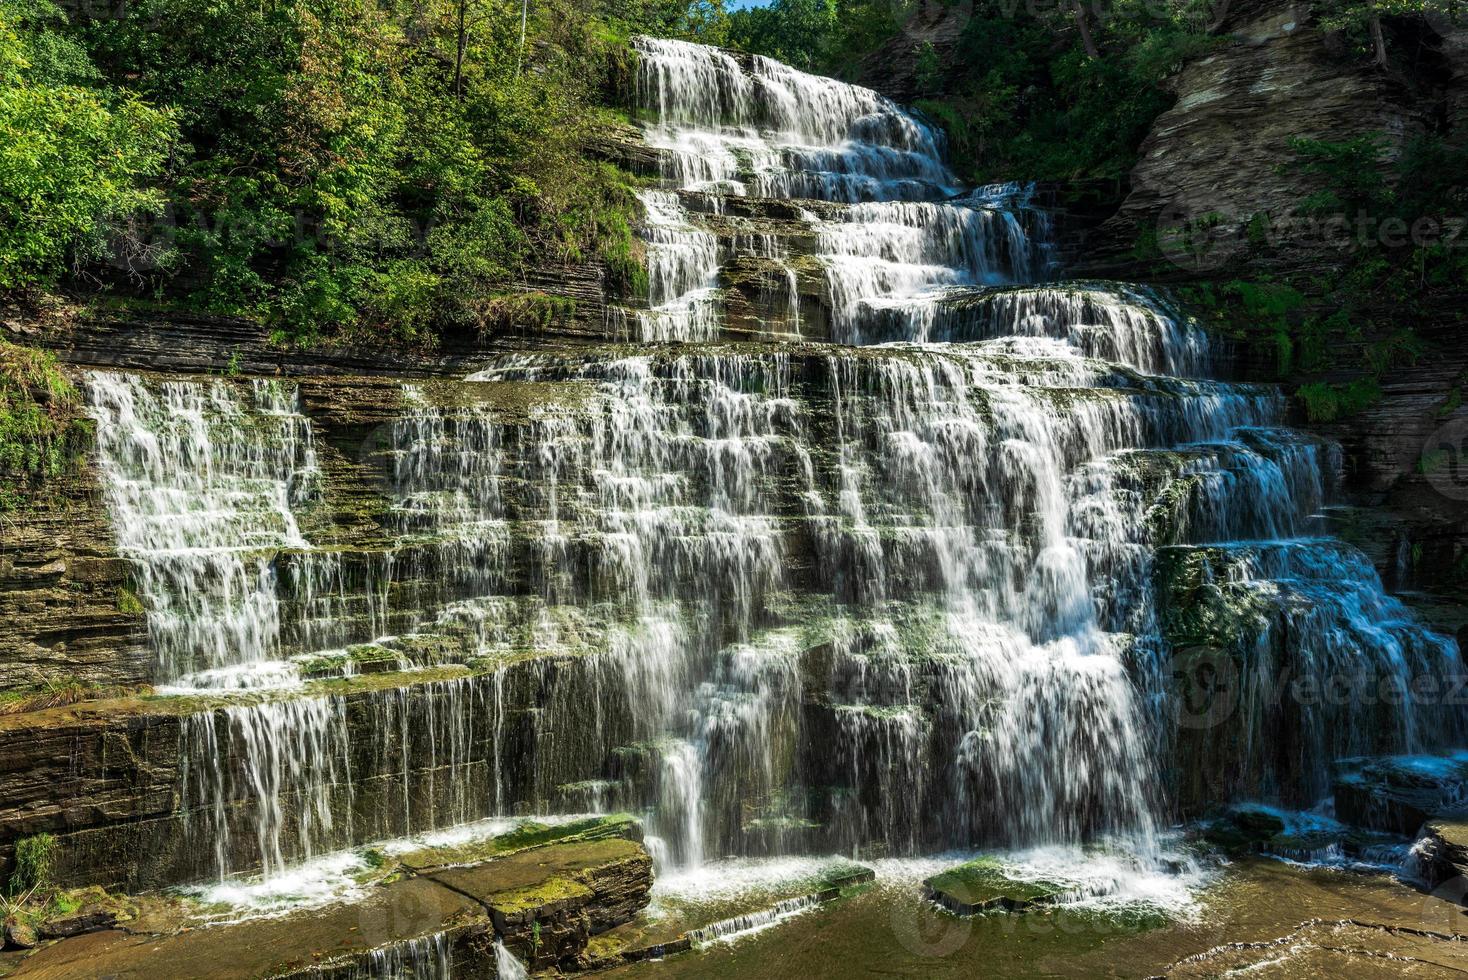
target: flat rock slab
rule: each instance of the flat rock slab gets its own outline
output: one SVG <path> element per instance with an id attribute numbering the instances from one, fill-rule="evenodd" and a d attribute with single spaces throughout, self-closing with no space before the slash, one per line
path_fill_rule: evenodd
<path id="1" fill-rule="evenodd" d="M 441 870 L 426 878 L 486 906 L 494 931 L 511 951 L 537 971 L 560 964 L 571 966 L 584 952 L 591 937 L 630 920 L 648 902 L 652 880 L 652 863 L 644 848 L 635 841 L 617 838 L 572 843 L 522 852 L 484 865 Z"/>
<path id="2" fill-rule="evenodd" d="M 647 903 L 652 881 L 651 860 L 638 841 L 620 838 L 547 844 L 473 866 L 446 869 L 370 887 L 341 903 L 285 915 L 164 934 L 131 933 L 113 929 L 55 943 L 21 960 L 9 976 L 29 980 L 72 980 L 101 976 L 124 980 L 248 980 L 268 978 L 351 976 L 372 957 L 402 949 L 410 940 L 432 939 L 463 975 L 494 975 L 495 936 L 536 969 L 573 962 L 584 953 L 589 937 L 627 921 Z"/>
<path id="3" fill-rule="evenodd" d="M 960 915 L 971 915 L 989 911 L 1020 911 L 1056 902 L 1063 890 L 1053 883 L 1018 879 L 1007 874 L 999 863 L 990 858 L 981 858 L 958 866 L 926 880 L 923 892 L 925 897 Z"/>
<path id="4" fill-rule="evenodd" d="M 91 934 L 45 948 L 23 961 L 11 976 L 39 980 L 78 980 L 85 977 L 113 977 L 119 980 L 187 980 L 191 978 L 222 980 L 291 976 L 333 961 L 351 961 L 371 951 L 406 939 L 447 931 L 461 931 L 486 923 L 482 907 L 465 897 L 425 879 L 408 879 L 374 890 L 355 903 L 310 910 L 297 915 L 203 928 L 171 935 L 133 935 L 116 930 Z"/>

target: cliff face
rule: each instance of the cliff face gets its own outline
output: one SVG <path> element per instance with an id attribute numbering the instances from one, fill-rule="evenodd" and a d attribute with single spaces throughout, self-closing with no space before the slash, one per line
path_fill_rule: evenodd
<path id="1" fill-rule="evenodd" d="M 101 506 L 95 472 L 89 465 L 76 475 L 57 479 L 18 512 L 0 515 L 0 619 L 7 627 L 0 631 L 0 692 L 79 684 L 102 687 L 139 685 L 149 680 L 151 664 L 142 612 L 130 590 L 127 563 L 115 554 L 112 532 Z"/>
<path id="2" fill-rule="evenodd" d="M 1109 229 L 1120 234 L 1156 228 L 1162 236 L 1170 227 L 1208 222 L 1216 249 L 1197 261 L 1219 265 L 1244 243 L 1242 230 L 1256 214 L 1278 219 L 1293 213 L 1310 190 L 1279 168 L 1294 156 L 1289 145 L 1296 138 L 1342 141 L 1370 134 L 1382 134 L 1395 150 L 1428 127 L 1428 109 L 1400 83 L 1362 64 L 1313 23 L 1308 3 L 1240 10 L 1223 28 L 1220 50 L 1187 66 L 1176 80 L 1176 104 L 1158 118 L 1140 150 L 1140 158 L 1131 175 L 1131 191 Z"/>
<path id="3" fill-rule="evenodd" d="M 1468 132 L 1468 29 L 1436 18 L 1386 18 L 1384 27 L 1390 37 L 1391 67 L 1384 71 L 1350 49 L 1340 34 L 1322 29 L 1309 3 L 1235 2 L 1218 31 L 1218 50 L 1187 65 L 1172 82 L 1177 102 L 1157 119 L 1141 147 L 1121 209 L 1088 243 L 1091 263 L 1127 271 L 1124 256 L 1138 241 L 1156 234 L 1163 255 L 1177 264 L 1179 276 L 1214 273 L 1246 250 L 1250 222 L 1267 219 L 1273 245 L 1284 254 L 1270 260 L 1295 265 L 1328 264 L 1345 240 L 1334 237 L 1300 214 L 1300 203 L 1318 188 L 1283 166 L 1295 158 L 1290 141 L 1300 138 L 1336 142 L 1371 136 L 1383 138 L 1389 161 L 1415 137 L 1433 134 L 1460 141 Z"/>

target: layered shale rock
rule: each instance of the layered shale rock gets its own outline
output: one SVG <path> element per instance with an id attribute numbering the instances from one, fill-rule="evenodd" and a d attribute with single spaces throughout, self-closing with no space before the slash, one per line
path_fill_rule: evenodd
<path id="1" fill-rule="evenodd" d="M 1290 142 L 1299 138 L 1340 142 L 1367 136 L 1383 136 L 1391 155 L 1435 126 L 1434 100 L 1453 107 L 1463 98 L 1458 80 L 1463 73 L 1461 27 L 1408 20 L 1396 24 L 1417 60 L 1404 75 L 1383 73 L 1348 50 L 1343 40 L 1322 30 L 1310 3 L 1236 3 L 1219 31 L 1219 49 L 1187 65 L 1175 80 L 1176 102 L 1153 123 L 1131 175 L 1131 190 L 1118 215 L 1093 238 L 1091 246 L 1105 250 L 1114 236 L 1117 252 L 1127 250 L 1140 234 L 1156 233 L 1165 255 L 1175 246 L 1177 259 L 1187 272 L 1220 268 L 1245 243 L 1245 227 L 1253 220 L 1275 225 L 1280 248 L 1300 250 L 1295 260 L 1326 261 L 1331 245 L 1299 211 L 1299 203 L 1315 189 L 1280 167 L 1294 157 Z M 1333 246 L 1349 245 L 1349 227 Z"/>
<path id="2" fill-rule="evenodd" d="M 0 519 L 0 616 L 7 625 L 0 632 L 0 693 L 64 696 L 68 690 L 143 685 L 151 680 L 152 671 L 142 609 L 127 562 L 118 556 L 94 470 L 84 463 L 77 472 L 52 478 L 17 511 Z"/>

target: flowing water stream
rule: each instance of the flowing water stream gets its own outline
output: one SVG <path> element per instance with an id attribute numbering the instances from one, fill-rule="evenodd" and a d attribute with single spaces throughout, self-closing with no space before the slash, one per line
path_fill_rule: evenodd
<path id="1" fill-rule="evenodd" d="M 1462 739 L 1460 714 L 1424 703 L 1331 702 L 1281 721 L 1262 688 L 1281 665 L 1307 675 L 1359 672 L 1397 682 L 1449 673 L 1457 647 L 1416 623 L 1356 549 L 1326 537 L 1320 515 L 1338 480 L 1335 448 L 1284 426 L 1285 403 L 1276 389 L 1216 381 L 1208 334 L 1143 287 L 1054 280 L 1049 220 L 1026 187 L 962 188 L 944 164 L 941 134 L 877 94 L 774 63 L 680 42 L 641 39 L 637 96 L 646 140 L 660 154 L 662 186 L 642 193 L 650 294 L 625 320 L 633 342 L 502 356 L 464 382 L 469 397 L 448 403 L 410 386 L 380 441 L 379 542 L 355 556 L 301 533 L 300 512 L 329 506 L 312 425 L 292 385 L 94 375 L 88 391 L 119 549 L 133 563 L 164 685 L 183 693 L 246 688 L 238 704 L 187 719 L 188 821 L 216 875 L 283 869 L 333 848 L 511 813 L 628 808 L 645 815 L 661 872 L 689 871 L 722 856 L 877 852 L 911 856 L 962 849 L 1117 848 L 1128 868 L 1165 873 L 1161 832 L 1177 812 L 1248 797 L 1307 807 L 1327 792 L 1331 762 L 1346 754 L 1434 751 Z M 1240 705 L 1212 732 L 1237 755 L 1225 781 L 1200 792 L 1178 776 L 1209 752 L 1178 726 L 1173 664 L 1181 649 L 1209 643 L 1244 666 Z M 300 693 L 309 658 L 372 642 L 399 668 L 463 670 L 361 695 Z M 762 343 L 736 342 L 727 332 L 737 269 L 759 272 Z M 1211 636 L 1181 630 L 1180 596 L 1204 596 L 1248 626 Z M 500 407 L 496 391 L 553 392 L 529 409 Z M 1252 749 L 1279 737 L 1298 740 L 1297 758 Z"/>

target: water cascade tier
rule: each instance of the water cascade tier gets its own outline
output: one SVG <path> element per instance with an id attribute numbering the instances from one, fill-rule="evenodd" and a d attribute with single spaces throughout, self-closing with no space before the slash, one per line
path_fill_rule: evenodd
<path id="1" fill-rule="evenodd" d="M 1277 389 L 1214 380 L 1209 335 L 1161 295 L 1136 285 L 1058 280 L 1047 217 L 1025 186 L 962 187 L 944 164 L 941 134 L 880 95 L 768 61 L 681 42 L 638 39 L 637 117 L 661 181 L 641 194 L 649 289 L 608 325 L 614 341 L 497 356 L 468 378 L 414 383 L 184 379 L 96 373 L 87 386 L 109 510 L 145 606 L 159 683 L 178 716 L 180 879 L 287 873 L 296 863 L 355 843 L 512 814 L 630 810 L 643 815 L 661 869 L 689 868 L 725 855 L 897 853 L 1108 842 L 1150 861 L 1162 825 L 1241 798 L 1308 807 L 1329 792 L 1333 763 L 1345 756 L 1443 751 L 1463 741 L 1463 715 L 1439 701 L 1354 697 L 1280 703 L 1277 679 L 1355 677 L 1403 688 L 1454 672 L 1460 652 L 1389 596 L 1361 552 L 1329 536 L 1322 514 L 1337 488 L 1340 455 L 1332 444 L 1288 428 Z M 1200 662 L 1236 677 L 1236 702 L 1199 725 L 1189 679 Z"/>

